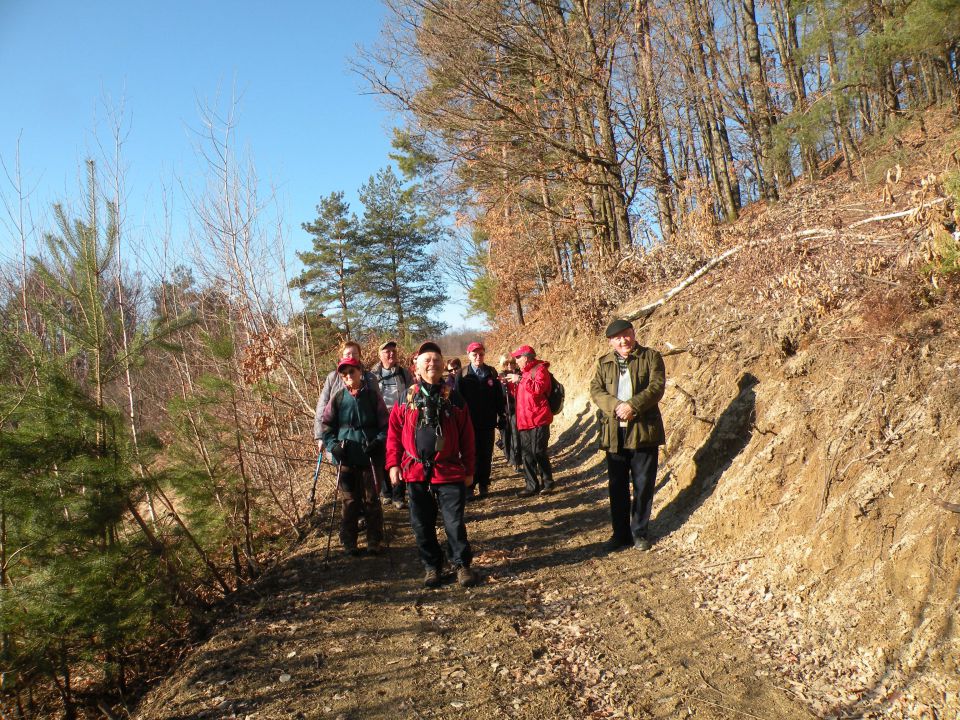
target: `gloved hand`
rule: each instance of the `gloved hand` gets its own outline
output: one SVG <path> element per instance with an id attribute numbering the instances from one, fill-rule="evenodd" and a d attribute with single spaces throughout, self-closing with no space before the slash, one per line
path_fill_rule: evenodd
<path id="1" fill-rule="evenodd" d="M 329 450 L 334 459 L 338 464 L 342 464 L 344 460 L 345 456 L 345 450 L 344 445 L 341 441 L 332 445 Z"/>
<path id="2" fill-rule="evenodd" d="M 378 438 L 374 438 L 366 442 L 365 450 L 368 455 L 372 456 L 380 452 L 384 449 L 384 442 Z"/>

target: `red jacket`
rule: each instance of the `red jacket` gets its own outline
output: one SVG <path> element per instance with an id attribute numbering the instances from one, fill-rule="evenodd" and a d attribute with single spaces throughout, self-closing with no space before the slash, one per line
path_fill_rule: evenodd
<path id="1" fill-rule="evenodd" d="M 528 430 L 551 424 L 553 419 L 553 415 L 549 407 L 548 397 L 551 389 L 551 380 L 548 370 L 550 363 L 535 358 L 527 362 L 517 389 L 517 430 Z"/>
<path id="2" fill-rule="evenodd" d="M 445 386 L 441 391 L 446 399 L 445 408 L 442 412 L 440 425 L 443 437 L 443 448 L 433 458 L 434 466 L 431 484 L 463 482 L 465 476 L 474 474 L 475 456 L 474 433 L 469 412 L 461 395 Z M 386 447 L 386 466 L 388 470 L 393 467 L 400 467 L 404 482 L 422 482 L 424 478 L 424 466 L 417 458 L 415 434 L 420 411 L 414 405 L 412 401 L 420 385 L 413 385 L 408 392 L 407 401 L 397 403 L 390 414 Z"/>

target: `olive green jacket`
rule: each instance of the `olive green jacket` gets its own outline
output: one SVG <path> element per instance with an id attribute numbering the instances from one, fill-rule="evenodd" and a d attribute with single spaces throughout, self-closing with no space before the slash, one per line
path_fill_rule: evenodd
<path id="1" fill-rule="evenodd" d="M 624 449 L 661 446 L 665 441 L 664 427 L 658 404 L 665 391 L 665 370 L 663 358 L 656 350 L 637 345 L 631 351 L 628 358 L 633 394 L 628 402 L 637 414 L 625 429 Z M 619 452 L 618 428 L 620 422 L 615 413 L 615 408 L 620 402 L 617 398 L 619 371 L 615 357 L 615 351 L 611 351 L 598 358 L 590 388 L 591 399 L 598 408 L 597 416 L 600 427 L 600 448 L 613 452 Z"/>

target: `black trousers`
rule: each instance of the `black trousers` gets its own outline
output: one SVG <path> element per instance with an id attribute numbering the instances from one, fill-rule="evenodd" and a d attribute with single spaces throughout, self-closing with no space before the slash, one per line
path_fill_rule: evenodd
<path id="1" fill-rule="evenodd" d="M 478 488 L 488 488 L 490 481 L 492 460 L 495 438 L 495 429 L 478 429 L 474 428 L 475 446 L 475 461 L 474 486 Z"/>
<path id="2" fill-rule="evenodd" d="M 469 567 L 472 559 L 472 553 L 467 537 L 464 515 L 467 488 L 460 482 L 453 483 L 431 484 L 427 482 L 407 483 L 407 489 L 411 524 L 420 558 L 426 568 L 442 569 L 443 555 L 437 538 L 436 525 L 438 510 L 442 517 L 451 563 L 457 566 Z"/>
<path id="3" fill-rule="evenodd" d="M 635 538 L 646 537 L 649 528 L 658 464 L 658 447 L 650 447 L 633 450 L 622 449 L 617 453 L 607 452 L 608 476 L 611 520 L 614 537 L 625 544 L 632 543 Z M 631 487 L 634 492 L 631 502 Z M 624 437 L 621 430 L 621 441 Z"/>
<path id="4" fill-rule="evenodd" d="M 375 453 L 373 460 L 374 467 L 377 468 L 377 477 L 381 495 L 384 499 L 401 501 L 404 496 L 404 487 L 405 483 L 400 483 L 399 487 L 395 488 L 392 485 L 385 467 L 385 448 Z"/>
<path id="5" fill-rule="evenodd" d="M 504 428 L 501 432 L 501 436 L 503 443 L 503 449 L 504 455 L 508 463 L 515 468 L 519 468 L 522 465 L 519 435 L 516 424 L 516 414 L 509 414 L 506 419 L 506 424 Z"/>
<path id="6" fill-rule="evenodd" d="M 548 453 L 548 448 L 550 425 L 545 425 L 532 429 L 519 431 L 523 472 L 527 490 L 533 492 L 553 486 L 553 475 Z"/>

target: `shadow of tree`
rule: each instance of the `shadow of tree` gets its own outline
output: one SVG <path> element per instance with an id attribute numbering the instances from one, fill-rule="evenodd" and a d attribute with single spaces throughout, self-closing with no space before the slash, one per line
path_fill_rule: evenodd
<path id="1" fill-rule="evenodd" d="M 718 418 L 708 438 L 695 454 L 693 459 L 696 467 L 695 476 L 689 485 L 679 492 L 673 500 L 659 512 L 652 524 L 653 535 L 660 537 L 665 536 L 679 529 L 713 492 L 720 478 L 751 440 L 755 421 L 756 397 L 754 388 L 760 381 L 750 373 L 744 373 L 738 381 L 738 393 Z"/>

